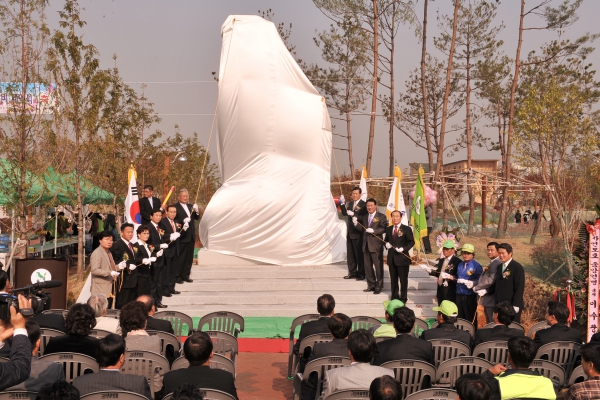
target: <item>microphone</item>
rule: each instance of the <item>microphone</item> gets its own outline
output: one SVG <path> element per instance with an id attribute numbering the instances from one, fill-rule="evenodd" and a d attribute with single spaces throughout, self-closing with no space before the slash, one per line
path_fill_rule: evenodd
<path id="1" fill-rule="evenodd" d="M 31 289 L 36 290 L 43 289 L 54 288 L 62 286 L 63 282 L 60 280 L 48 280 L 50 281 L 39 282 L 27 287 L 14 289 L 10 292 L 12 293 L 24 291 L 27 292 L 31 291 Z"/>

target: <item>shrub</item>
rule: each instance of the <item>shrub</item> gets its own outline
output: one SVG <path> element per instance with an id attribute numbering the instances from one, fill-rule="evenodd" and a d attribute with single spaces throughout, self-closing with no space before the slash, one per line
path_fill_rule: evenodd
<path id="1" fill-rule="evenodd" d="M 524 301 L 525 307 L 521 315 L 521 323 L 525 328 L 526 332 L 534 323 L 545 320 L 545 316 L 547 307 L 547 302 L 553 299 L 553 295 L 557 288 L 557 287 L 544 282 L 536 278 L 530 274 L 525 274 L 525 280 Z"/>
<path id="2" fill-rule="evenodd" d="M 535 266 L 540 272 L 539 276 L 548 280 L 554 283 L 560 283 L 563 279 L 568 277 L 569 272 L 567 267 L 568 257 L 562 239 L 549 239 L 544 243 L 533 247 L 529 254 L 532 261 Z"/>

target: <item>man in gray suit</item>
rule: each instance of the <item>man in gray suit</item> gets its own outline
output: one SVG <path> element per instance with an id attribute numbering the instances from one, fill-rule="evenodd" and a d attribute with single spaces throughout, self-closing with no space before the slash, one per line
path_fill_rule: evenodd
<path id="1" fill-rule="evenodd" d="M 382 237 L 388 225 L 388 221 L 386 215 L 377 211 L 377 201 L 373 198 L 369 198 L 366 202 L 367 213 L 358 217 L 356 216 L 352 217 L 353 224 L 363 235 L 362 245 L 364 261 L 364 266 L 368 287 L 364 291 L 366 292 L 373 291 L 375 295 L 381 293 L 383 286 L 383 246 L 384 242 Z"/>
<path id="2" fill-rule="evenodd" d="M 129 391 L 137 393 L 146 397 L 147 399 L 152 400 L 152 395 L 146 378 L 142 376 L 129 374 L 122 374 L 120 370 L 125 360 L 125 341 L 121 336 L 114 334 L 110 334 L 99 341 L 96 358 L 101 370 L 97 373 L 83 375 L 78 377 L 73 381 L 73 385 L 80 391 L 81 396 L 92 392 L 110 390 Z"/>
<path id="3" fill-rule="evenodd" d="M 499 258 L 497 247 L 499 243 L 495 242 L 491 242 L 487 244 L 487 255 L 490 261 L 490 263 L 484 268 L 484 272 L 480 277 L 477 285 L 473 287 L 473 291 L 476 292 L 480 290 L 487 289 L 494 283 L 497 267 L 502 264 Z M 480 299 L 480 304 L 484 307 L 487 323 L 494 322 L 493 317 L 494 310 L 496 303 L 494 294 L 486 294 Z"/>
<path id="4" fill-rule="evenodd" d="M 51 384 L 57 381 L 65 380 L 65 375 L 62 365 L 52 361 L 39 360 L 37 356 L 40 346 L 41 338 L 41 333 L 39 325 L 33 321 L 28 321 L 26 324 L 27 335 L 31 344 L 32 349 L 31 366 L 31 371 L 29 377 L 23 382 L 6 390 L 24 390 L 34 392 L 39 392 L 42 386 L 46 384 Z"/>
<path id="5" fill-rule="evenodd" d="M 352 389 L 369 390 L 371 384 L 374 379 L 386 375 L 388 375 L 394 378 L 394 372 L 390 369 L 369 365 L 374 356 L 377 346 L 375 339 L 372 334 L 362 328 L 351 333 L 348 338 L 348 350 L 350 359 L 352 363 L 351 366 L 328 370 L 325 374 L 325 379 L 323 385 L 323 390 L 320 400 L 339 390 Z"/>

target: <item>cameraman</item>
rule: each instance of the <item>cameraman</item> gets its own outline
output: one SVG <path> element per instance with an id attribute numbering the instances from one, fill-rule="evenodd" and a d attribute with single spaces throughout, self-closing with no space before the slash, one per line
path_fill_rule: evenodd
<path id="1" fill-rule="evenodd" d="M 0 340 L 4 340 L 13 335 L 10 357 L 10 361 L 4 363 L 0 363 L 0 391 L 25 381 L 29 377 L 31 365 L 31 344 L 27 335 L 26 324 L 26 318 L 11 305 L 10 310 L 11 317 L 10 322 L 4 321 L 0 321 Z M 31 301 L 26 299 L 23 295 L 18 295 L 19 309 L 22 310 L 27 308 L 31 309 Z"/>

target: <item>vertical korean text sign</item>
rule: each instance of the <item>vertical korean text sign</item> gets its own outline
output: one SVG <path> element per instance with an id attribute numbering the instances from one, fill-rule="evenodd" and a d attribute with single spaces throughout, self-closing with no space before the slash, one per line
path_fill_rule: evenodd
<path id="1" fill-rule="evenodd" d="M 599 294 L 598 286 L 599 278 L 600 242 L 600 219 L 597 219 L 594 225 L 588 225 L 587 230 L 590 235 L 589 242 L 589 258 L 588 291 L 588 299 L 589 303 L 588 308 L 588 323 L 587 338 L 589 343 L 591 338 L 598 330 L 598 318 L 599 304 L 598 306 Z"/>

